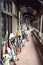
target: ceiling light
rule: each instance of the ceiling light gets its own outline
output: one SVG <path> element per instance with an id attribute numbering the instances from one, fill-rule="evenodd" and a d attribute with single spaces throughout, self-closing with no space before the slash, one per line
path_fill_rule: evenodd
<path id="1" fill-rule="evenodd" d="M 37 0 L 42 4 L 43 4 L 43 0 Z"/>

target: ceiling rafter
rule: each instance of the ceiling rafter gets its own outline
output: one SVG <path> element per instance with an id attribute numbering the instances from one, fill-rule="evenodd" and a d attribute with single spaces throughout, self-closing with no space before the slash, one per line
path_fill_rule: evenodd
<path id="1" fill-rule="evenodd" d="M 41 3 L 37 0 L 13 0 L 15 4 L 20 8 L 18 9 L 25 7 L 26 7 L 27 9 L 23 9 L 27 11 L 26 12 L 24 11 L 22 9 L 21 13 L 23 11 L 23 15 L 27 15 L 31 17 L 31 16 L 36 17 L 34 16 L 38 15 L 38 13 L 41 7 Z M 36 10 L 37 13 L 35 14 L 32 13 L 33 11 L 34 10 Z M 28 9 L 28 8 L 29 7 L 33 8 L 33 10 L 32 9 L 30 13 L 30 9 Z"/>

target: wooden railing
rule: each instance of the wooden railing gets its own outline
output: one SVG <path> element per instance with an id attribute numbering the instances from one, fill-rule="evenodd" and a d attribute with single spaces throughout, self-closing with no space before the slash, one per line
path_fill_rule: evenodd
<path id="1" fill-rule="evenodd" d="M 39 36 L 37 31 L 35 30 L 32 31 L 34 38 L 35 36 L 35 38 L 37 42 L 36 44 L 35 42 L 35 45 L 39 54 L 40 59 L 42 64 L 43 65 L 43 43 L 41 42 L 40 41 L 40 36 Z"/>

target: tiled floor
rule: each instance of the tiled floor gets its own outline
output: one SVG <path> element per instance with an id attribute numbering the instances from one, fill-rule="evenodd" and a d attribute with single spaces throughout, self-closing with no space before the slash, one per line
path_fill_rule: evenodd
<path id="1" fill-rule="evenodd" d="M 33 40 L 30 32 L 29 33 L 29 38 L 28 36 L 29 42 L 25 42 L 25 47 L 22 48 L 22 52 L 18 55 L 19 59 L 19 62 L 18 60 L 17 65 L 41 65 L 40 60 L 38 56 L 37 52 L 35 48 Z"/>

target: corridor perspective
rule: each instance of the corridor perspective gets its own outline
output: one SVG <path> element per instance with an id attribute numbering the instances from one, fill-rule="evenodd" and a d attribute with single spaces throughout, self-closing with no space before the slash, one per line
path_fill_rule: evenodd
<path id="1" fill-rule="evenodd" d="M 31 32 L 29 32 L 29 38 L 28 36 L 29 41 L 25 41 L 24 48 L 23 47 L 22 51 L 18 56 L 20 59 L 17 64 L 18 65 L 41 65 L 40 58 L 37 51 L 35 47 L 33 38 L 31 34 Z M 36 40 L 36 39 L 35 38 L 35 40 Z M 36 41 L 36 43 L 37 43 L 37 42 Z"/>
<path id="2" fill-rule="evenodd" d="M 43 0 L 0 0 L 0 65 L 43 65 Z"/>

